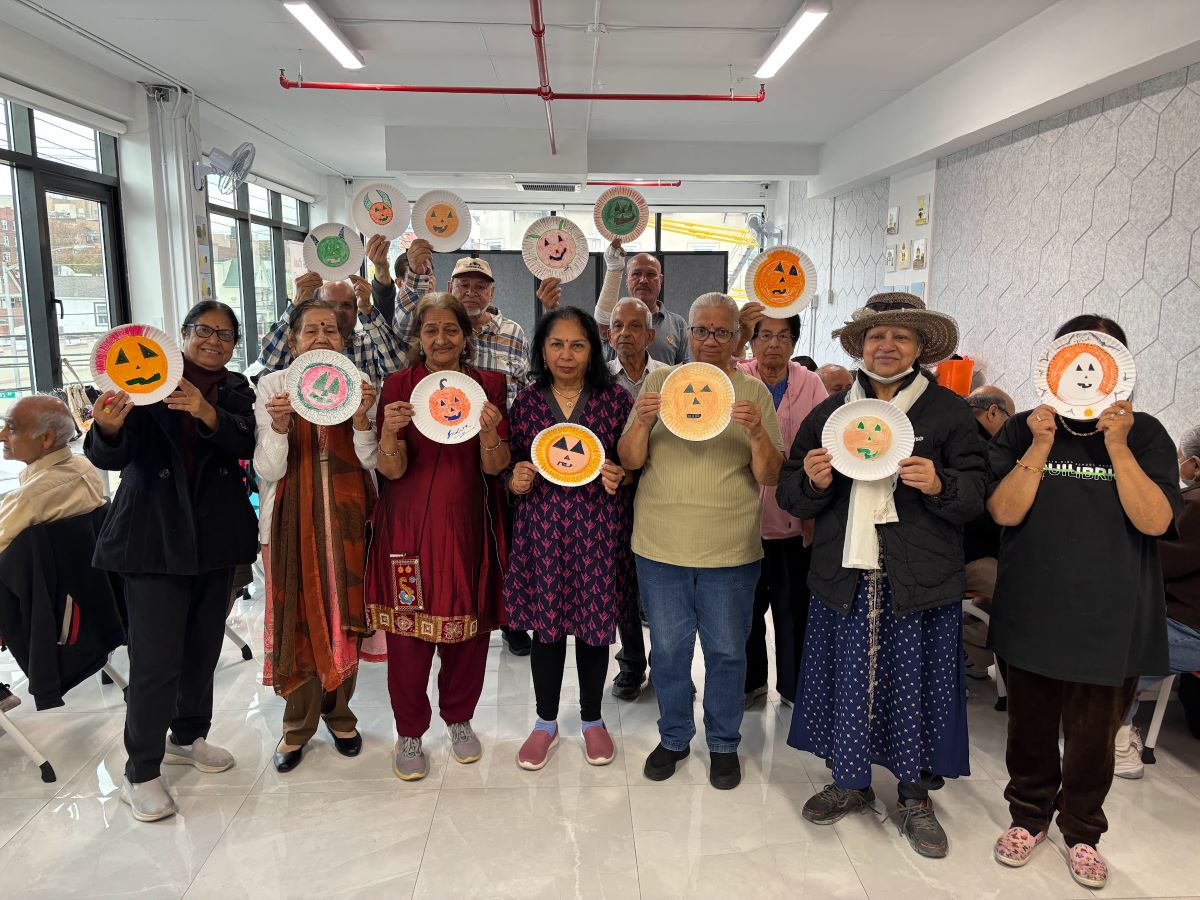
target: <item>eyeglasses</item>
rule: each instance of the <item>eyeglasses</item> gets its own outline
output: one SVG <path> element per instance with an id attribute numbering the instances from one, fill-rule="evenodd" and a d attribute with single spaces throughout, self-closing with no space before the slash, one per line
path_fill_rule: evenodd
<path id="1" fill-rule="evenodd" d="M 794 340 L 793 336 L 790 331 L 784 331 L 776 333 L 761 331 L 753 338 L 764 344 L 768 344 L 773 340 L 777 339 L 782 343 L 788 343 Z"/>
<path id="2" fill-rule="evenodd" d="M 232 329 L 216 329 L 208 325 L 202 324 L 192 324 L 185 326 L 185 330 L 191 330 L 196 337 L 202 339 L 206 339 L 210 337 L 215 333 L 221 342 L 233 344 L 236 340 L 236 332 Z"/>
<path id="3" fill-rule="evenodd" d="M 735 336 L 735 332 L 723 328 L 714 330 L 701 326 L 693 326 L 688 329 L 693 338 L 700 342 L 706 341 L 709 336 L 714 337 L 719 344 L 723 344 L 727 343 Z"/>

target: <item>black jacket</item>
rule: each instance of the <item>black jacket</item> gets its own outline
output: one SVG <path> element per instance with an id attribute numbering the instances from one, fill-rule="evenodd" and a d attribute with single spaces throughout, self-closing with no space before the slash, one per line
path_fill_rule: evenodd
<path id="1" fill-rule="evenodd" d="M 86 514 L 29 527 L 20 533 L 0 555 L 0 634 L 29 680 L 29 688 L 38 710 L 62 706 L 64 693 L 100 670 L 107 661 L 109 653 L 126 640 L 118 607 L 122 586 L 118 577 L 94 571 L 91 556 L 108 510 L 107 505 Z"/>
<path id="2" fill-rule="evenodd" d="M 160 403 L 134 408 L 112 444 L 94 427 L 89 430 L 84 446 L 85 454 L 98 468 L 121 471 L 121 481 L 96 548 L 94 564 L 97 568 L 128 574 L 192 575 L 254 562 L 258 552 L 257 523 L 248 496 L 240 460 L 252 458 L 255 444 L 254 393 L 244 376 L 230 371 L 219 388 L 216 406 L 219 422 L 215 432 L 197 420 L 198 439 L 195 448 L 194 481 L 188 482 L 179 414 Z"/>
<path id="3" fill-rule="evenodd" d="M 973 415 L 960 397 L 937 384 L 930 384 L 908 413 L 916 438 L 913 455 L 932 459 L 943 486 L 942 494 L 932 498 L 898 481 L 894 495 L 899 522 L 877 526 L 893 596 L 893 612 L 898 616 L 961 601 L 965 591 L 962 524 L 983 512 L 987 469 L 984 450 Z M 802 423 L 782 472 L 776 496 L 781 507 L 800 519 L 815 518 L 815 532 L 808 584 L 815 596 L 831 609 L 846 615 L 852 606 L 859 571 L 842 568 L 841 562 L 852 480 L 835 471 L 831 488 L 824 492 L 815 491 L 803 469 L 803 460 L 808 451 L 822 446 L 821 435 L 830 414 L 845 402 L 846 392 L 837 393 L 815 408 Z"/>

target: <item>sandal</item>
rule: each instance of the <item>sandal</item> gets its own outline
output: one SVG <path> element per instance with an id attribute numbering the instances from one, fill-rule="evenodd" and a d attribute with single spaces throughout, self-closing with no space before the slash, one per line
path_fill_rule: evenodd
<path id="1" fill-rule="evenodd" d="M 1106 861 L 1093 845 L 1079 843 L 1068 849 L 1067 861 L 1070 872 L 1075 881 L 1083 886 L 1094 889 L 1103 888 L 1106 884 L 1109 872 Z"/>
<path id="2" fill-rule="evenodd" d="M 1011 827 L 1000 836 L 994 847 L 994 857 L 999 863 L 1012 867 L 1022 867 L 1027 863 L 1036 847 L 1046 839 L 1047 834 L 1044 829 L 1036 835 L 1031 834 L 1028 830 L 1022 827 Z"/>

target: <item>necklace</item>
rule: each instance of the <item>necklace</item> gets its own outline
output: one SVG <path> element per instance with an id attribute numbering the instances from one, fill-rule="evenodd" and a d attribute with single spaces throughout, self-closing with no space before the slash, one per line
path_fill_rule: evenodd
<path id="1" fill-rule="evenodd" d="M 1102 433 L 1094 429 L 1092 432 L 1079 432 L 1074 430 L 1067 425 L 1065 419 L 1060 415 L 1056 413 L 1056 418 L 1065 430 L 1072 435 L 1083 438 L 1095 436 Z"/>
<path id="2" fill-rule="evenodd" d="M 571 394 L 561 391 L 552 384 L 552 391 L 558 396 L 572 401 L 578 398 L 582 392 L 582 388 L 573 394 Z"/>

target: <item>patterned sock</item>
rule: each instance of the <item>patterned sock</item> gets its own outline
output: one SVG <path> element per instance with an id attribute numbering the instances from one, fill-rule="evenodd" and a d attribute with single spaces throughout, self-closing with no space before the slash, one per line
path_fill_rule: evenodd
<path id="1" fill-rule="evenodd" d="M 535 723 L 534 730 L 540 730 L 552 736 L 557 735 L 557 725 L 556 721 L 546 721 L 538 718 Z"/>
<path id="2" fill-rule="evenodd" d="M 604 723 L 602 719 L 598 720 L 592 721 L 581 721 L 581 731 L 584 732 L 590 728 L 597 727 L 604 727 Z"/>

